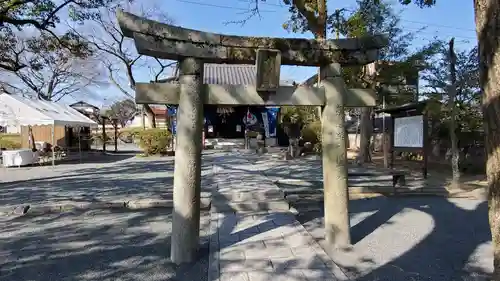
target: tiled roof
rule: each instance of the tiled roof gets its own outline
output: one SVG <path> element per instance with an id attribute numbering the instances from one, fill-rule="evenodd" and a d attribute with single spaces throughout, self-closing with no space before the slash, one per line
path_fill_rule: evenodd
<path id="1" fill-rule="evenodd" d="M 98 107 L 83 101 L 79 101 L 79 102 L 74 103 L 68 106 L 73 107 L 85 107 L 92 108 L 98 110 L 100 109 Z"/>
<path id="2" fill-rule="evenodd" d="M 204 84 L 220 84 L 239 85 L 237 84 L 255 85 L 256 73 L 256 69 L 254 65 L 246 65 L 224 64 L 214 64 L 204 63 Z M 282 80 L 281 83 L 283 85 L 291 85 L 293 81 L 287 80 Z"/>

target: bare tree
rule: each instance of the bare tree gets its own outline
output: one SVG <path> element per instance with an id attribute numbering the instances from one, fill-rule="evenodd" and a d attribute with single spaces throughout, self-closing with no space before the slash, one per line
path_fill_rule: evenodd
<path id="1" fill-rule="evenodd" d="M 84 32 L 78 31 L 79 35 L 87 39 L 91 46 L 101 53 L 102 60 L 106 66 L 109 79 L 123 94 L 129 98 L 133 98 L 133 93 L 136 83 L 136 73 L 138 68 L 149 68 L 153 73 L 154 81 L 159 81 L 168 69 L 174 66 L 176 62 L 168 62 L 141 56 L 136 52 L 132 42 L 124 36 L 116 21 L 116 11 L 117 8 L 104 11 L 93 19 L 93 25 L 90 32 Z M 142 16 L 155 19 L 170 23 L 172 20 L 167 17 L 165 13 L 160 13 L 160 9 L 153 7 L 147 11 L 143 9 Z M 156 124 L 155 115 L 152 109 L 148 104 L 143 105 L 145 113 L 148 117 L 150 127 L 155 128 Z M 127 86 L 123 85 L 128 82 Z"/>
<path id="2" fill-rule="evenodd" d="M 9 46 L 11 53 L 15 53 L 17 58 L 18 62 L 30 67 L 21 68 L 14 71 L 4 71 L 1 79 L 0 84 L 4 92 L 9 93 L 19 92 L 35 96 L 41 99 L 53 101 L 59 101 L 62 97 L 87 90 L 91 86 L 101 83 L 99 80 L 101 74 L 98 61 L 94 57 L 89 57 L 82 59 L 75 57 L 70 50 L 63 48 L 56 48 L 56 43 L 54 38 L 50 37 L 44 37 L 44 44 L 40 44 L 40 37 L 19 40 L 16 45 Z M 36 41 L 36 47 L 32 44 Z"/>
<path id="3" fill-rule="evenodd" d="M 130 99 L 125 99 L 116 102 L 111 105 L 109 109 L 106 113 L 107 116 L 113 118 L 117 119 L 118 123 L 120 124 L 122 128 L 132 119 L 136 112 L 136 107 L 134 101 Z"/>
<path id="4" fill-rule="evenodd" d="M 99 11 L 103 7 L 109 8 L 114 6 L 116 0 L 37 0 L 14 0 L 8 1 L 2 0 L 0 3 L 0 69 L 4 71 L 16 72 L 22 68 L 29 67 L 29 65 L 22 62 L 19 58 L 17 53 L 12 51 L 11 46 L 20 42 L 19 33 L 29 30 L 41 35 L 34 38 L 36 44 L 44 44 L 45 38 L 50 38 L 56 48 L 65 48 L 72 53 L 75 57 L 82 58 L 88 55 L 88 48 L 74 34 L 67 30 L 57 29 L 62 25 L 61 14 L 66 14 L 69 21 L 81 23 L 95 16 Z"/>

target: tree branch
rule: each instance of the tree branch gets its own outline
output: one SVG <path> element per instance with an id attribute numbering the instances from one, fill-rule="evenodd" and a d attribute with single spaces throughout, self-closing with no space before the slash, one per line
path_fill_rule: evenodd
<path id="1" fill-rule="evenodd" d="M 306 0 L 292 0 L 292 5 L 294 5 L 297 9 L 301 15 L 305 17 L 307 21 L 308 29 L 316 36 L 323 34 L 323 30 L 319 24 L 319 19 L 316 15 L 316 11 L 311 7 L 308 4 Z M 290 0 L 283 0 L 288 4 Z M 326 12 L 326 2 L 324 8 Z M 317 0 L 320 1 L 322 0 Z"/>
<path id="2" fill-rule="evenodd" d="M 128 93 L 117 81 L 114 77 L 113 74 L 114 71 L 111 64 L 110 63 L 107 67 L 108 69 L 109 77 L 111 81 L 122 93 L 128 97 L 133 99 L 134 98 L 132 94 Z"/>

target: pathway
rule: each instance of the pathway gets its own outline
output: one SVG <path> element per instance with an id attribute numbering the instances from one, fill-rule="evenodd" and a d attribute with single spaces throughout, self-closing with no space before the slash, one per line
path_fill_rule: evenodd
<path id="1" fill-rule="evenodd" d="M 346 280 L 346 276 L 298 221 L 290 211 L 279 188 L 269 179 L 261 173 L 256 165 L 252 165 L 243 154 L 232 152 L 214 160 L 214 181 L 217 186 L 212 192 L 211 231 L 217 233 L 210 238 L 209 281 L 240 281 L 281 280 L 285 281 L 312 280 L 316 281 L 329 280 Z"/>

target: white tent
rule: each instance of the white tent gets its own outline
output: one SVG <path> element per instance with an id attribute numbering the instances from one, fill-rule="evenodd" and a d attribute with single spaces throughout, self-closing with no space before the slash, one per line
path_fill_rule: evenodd
<path id="1" fill-rule="evenodd" d="M 35 99 L 30 99 L 14 95 L 0 94 L 0 126 L 25 126 L 48 125 L 52 125 L 52 145 L 55 145 L 54 132 L 55 126 L 82 127 L 97 127 L 97 123 L 71 107 L 66 105 Z M 32 163 L 34 157 L 27 154 L 22 158 L 21 152 L 16 152 L 21 160 L 21 163 Z M 52 165 L 54 165 L 55 157 L 55 151 L 53 148 L 52 153 Z M 80 146 L 80 137 L 79 144 Z M 81 158 L 81 149 L 80 156 Z"/>
<path id="2" fill-rule="evenodd" d="M 81 127 L 97 127 L 97 123 L 69 106 L 62 104 L 35 99 L 30 99 L 19 96 L 4 94 L 0 94 L 0 126 L 20 126 L 49 125 L 58 126 Z"/>

